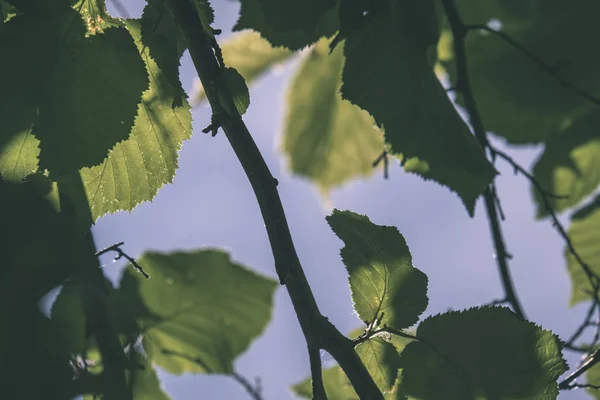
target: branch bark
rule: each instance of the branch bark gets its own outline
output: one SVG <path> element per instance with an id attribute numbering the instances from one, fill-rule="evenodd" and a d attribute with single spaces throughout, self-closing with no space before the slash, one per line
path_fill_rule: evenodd
<path id="1" fill-rule="evenodd" d="M 488 139 L 471 89 L 468 75 L 465 46 L 464 42 L 467 30 L 459 15 L 453 0 L 442 0 L 453 35 L 457 74 L 456 91 L 462 94 L 465 104 L 476 138 L 484 151 L 489 147 Z M 499 221 L 497 205 L 494 196 L 496 184 L 492 183 L 491 187 L 486 188 L 483 195 L 491 232 L 496 252 L 497 265 L 505 292 L 505 299 L 511 305 L 514 312 L 522 318 L 526 317 L 515 291 L 510 273 L 507 259 L 509 258 Z"/>
<path id="2" fill-rule="evenodd" d="M 204 30 L 196 10 L 188 0 L 166 0 L 165 4 L 187 39 L 189 51 L 213 112 L 213 124 L 218 123 L 225 133 L 250 182 L 258 202 L 270 242 L 275 262 L 275 267 L 281 283 L 285 285 L 288 292 L 307 343 L 312 352 L 314 348 L 324 349 L 334 357 L 346 374 L 359 397 L 365 399 L 383 399 L 383 396 L 358 356 L 351 341 L 338 331 L 320 312 L 297 255 L 276 186 L 278 181 L 273 177 L 247 128 L 239 114 L 230 115 L 219 101 L 227 101 L 227 110 L 236 110 L 227 89 L 219 82 L 222 70 L 215 53 L 219 51 L 213 47 L 212 39 Z M 313 381 L 317 382 L 317 395 L 319 395 L 321 377 L 313 377 Z M 315 357 L 311 356 L 311 364 L 315 363 Z M 313 366 L 313 371 L 318 370 Z"/>

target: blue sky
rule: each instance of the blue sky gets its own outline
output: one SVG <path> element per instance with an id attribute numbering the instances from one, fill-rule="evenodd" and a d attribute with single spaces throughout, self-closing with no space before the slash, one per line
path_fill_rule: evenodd
<path id="1" fill-rule="evenodd" d="M 277 146 L 282 127 L 285 93 L 297 62 L 291 61 L 250 87 L 251 101 L 245 120 L 267 163 L 278 180 L 280 193 L 299 256 L 322 312 L 343 332 L 348 332 L 362 324 L 353 312 L 345 270 L 338 253 L 342 245 L 324 221 L 333 206 L 368 215 L 374 223 L 396 226 L 404 236 L 410 248 L 415 266 L 428 274 L 430 304 L 425 315 L 484 304 L 503 296 L 482 201 L 478 201 L 475 218 L 469 218 L 459 198 L 439 185 L 405 173 L 394 163 L 387 181 L 378 172 L 367 180 L 359 180 L 332 192 L 327 202 L 310 182 L 290 175 L 284 158 Z M 222 132 L 214 138 L 199 132 L 210 123 L 210 109 L 202 104 L 193 112 L 195 136 L 184 143 L 175 180 L 162 189 L 152 203 L 144 203 L 130 213 L 123 212 L 103 218 L 92 228 L 99 249 L 122 240 L 129 255 L 136 256 L 147 250 L 167 251 L 205 247 L 218 247 L 230 251 L 234 260 L 275 278 L 272 255 L 257 203 L 242 169 Z M 501 173 L 497 180 L 500 198 L 507 218 L 503 225 L 509 251 L 514 257 L 510 263 L 516 287 L 529 319 L 566 338 L 583 318 L 586 305 L 569 309 L 570 282 L 563 258 L 563 243 L 548 221 L 536 221 L 530 187 L 526 180 L 499 161 L 497 167 Z M 251 380 L 256 376 L 261 377 L 265 400 L 291 399 L 290 385 L 307 377 L 309 372 L 306 346 L 286 291 L 282 286 L 277 290 L 273 320 L 265 332 L 236 363 L 237 371 Z M 188 375 L 176 377 L 160 372 L 166 391 L 175 399 L 251 399 L 240 385 L 227 377 Z M 226 40 L 237 17 L 239 6 L 235 1 L 218 0 L 212 2 L 216 12 L 216 27 L 224 30 L 218 40 Z M 520 163 L 529 169 L 540 149 L 522 148 L 508 150 Z M 187 53 L 182 61 L 181 79 L 189 93 L 196 75 Z M 140 16 L 143 4 L 140 0 L 121 0 L 131 16 Z M 105 273 L 116 280 L 123 266 L 106 259 Z M 560 399 L 588 399 L 582 391 L 560 395 Z M 576 354 L 568 359 L 571 365 L 579 360 Z M 325 363 L 332 360 L 325 354 Z"/>

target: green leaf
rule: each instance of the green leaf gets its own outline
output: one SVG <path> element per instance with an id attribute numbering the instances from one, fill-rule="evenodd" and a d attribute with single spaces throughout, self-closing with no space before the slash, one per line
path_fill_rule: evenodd
<path id="1" fill-rule="evenodd" d="M 171 182 L 177 168 L 178 152 L 183 141 L 191 136 L 191 117 L 189 104 L 183 98 L 183 105 L 179 106 L 174 105 L 175 100 L 180 93 L 181 85 L 175 86 L 157 65 L 140 39 L 140 22 L 128 19 L 127 26 L 133 37 L 145 63 L 150 79 L 150 86 L 143 94 L 136 119 L 129 138 L 116 146 L 101 165 L 90 168 L 85 168 L 80 171 L 85 193 L 81 193 L 78 187 L 77 178 L 71 177 L 65 180 L 64 185 L 68 187 L 69 194 L 77 205 L 78 214 L 84 219 L 91 212 L 91 222 L 108 213 L 114 213 L 121 210 L 129 211 L 142 202 L 151 200 L 163 184 Z"/>
<path id="2" fill-rule="evenodd" d="M 69 33 L 69 46 L 58 53 L 52 74 L 46 83 L 40 103 L 40 113 L 33 130 L 34 134 L 40 141 L 40 165 L 50 170 L 53 175 L 58 176 L 71 172 L 83 167 L 91 167 L 101 163 L 111 148 L 118 142 L 127 138 L 131 130 L 142 93 L 148 87 L 148 76 L 140 56 L 128 31 L 121 27 L 113 27 L 105 30 L 103 34 L 93 35 L 86 39 L 76 26 Z"/>
<path id="3" fill-rule="evenodd" d="M 238 114 L 243 115 L 247 109 L 250 103 L 249 91 L 244 79 L 235 68 L 226 67 L 228 68 L 223 69 L 220 77 L 224 82 L 230 94 Z M 222 105 L 232 116 L 237 113 L 233 110 L 229 110 L 228 106 L 229 103 L 227 99 L 221 99 L 222 92 L 219 92 L 219 98 Z"/>
<path id="4" fill-rule="evenodd" d="M 173 106 L 182 106 L 186 95 L 180 83 L 179 74 L 180 59 L 187 46 L 185 38 L 179 27 L 175 24 L 171 16 L 161 0 L 151 0 L 146 5 L 143 12 L 141 22 L 141 35 L 143 44 L 148 47 L 149 53 L 162 73 L 164 77 L 175 90 L 173 102 Z"/>
<path id="5" fill-rule="evenodd" d="M 24 130 L 7 139 L 0 149 L 0 175 L 5 179 L 9 181 L 19 181 L 29 175 L 37 171 L 38 166 L 39 146 L 39 141 L 31 134 L 29 130 Z"/>
<path id="6" fill-rule="evenodd" d="M 264 74 L 270 71 L 273 66 L 286 60 L 291 57 L 293 53 L 289 50 L 283 47 L 274 47 L 266 40 L 262 38 L 257 32 L 251 31 L 245 31 L 235 35 L 220 45 L 224 61 L 226 65 L 234 68 L 242 75 L 248 85 Z M 198 104 L 206 98 L 203 88 L 200 88 L 194 96 L 194 103 Z"/>
<path id="7" fill-rule="evenodd" d="M 329 40 L 321 39 L 305 57 L 289 88 L 283 142 L 283 149 L 287 156 L 291 170 L 296 174 L 309 178 L 325 191 L 358 176 L 369 176 L 374 170 L 372 164 L 384 148 L 383 136 L 370 115 L 365 111 L 343 99 L 339 93 L 342 69 L 344 61 L 343 46 L 337 46 L 333 53 L 329 55 Z"/>
<path id="8" fill-rule="evenodd" d="M 560 136 L 549 139 L 545 145 L 545 149 L 533 168 L 533 176 L 545 190 L 551 193 L 568 197 L 559 199 L 553 198 L 548 199 L 551 207 L 556 211 L 562 211 L 578 204 L 596 189 L 600 181 L 600 128 L 600 113 L 596 112 L 578 120 L 574 124 L 563 131 Z M 542 217 L 548 215 L 543 199 L 539 192 L 533 186 L 532 190 L 538 207 L 537 215 Z"/>
<path id="9" fill-rule="evenodd" d="M 150 359 L 139 353 L 137 349 L 133 348 L 131 351 L 130 359 L 132 364 L 136 364 L 140 367 L 131 370 L 128 374 L 128 384 L 130 385 L 133 399 L 138 400 L 170 400 L 170 397 L 164 392 L 155 370 Z"/>
<path id="10" fill-rule="evenodd" d="M 423 6 L 410 10 L 413 0 L 396 10 L 398 17 L 392 12 L 383 11 L 366 15 L 356 29 L 348 34 L 345 45 L 346 61 L 343 74 L 342 96 L 370 113 L 384 130 L 386 142 L 390 144 L 394 153 L 399 153 L 406 161 L 405 170 L 420 174 L 426 179 L 432 179 L 456 192 L 462 199 L 469 213 L 473 215 L 476 200 L 497 173 L 485 157 L 481 148 L 450 101 L 428 62 L 427 48 L 435 45 L 433 39 L 437 34 L 415 24 Z M 436 18 L 432 11 L 430 18 Z"/>
<path id="11" fill-rule="evenodd" d="M 24 13 L 39 14 L 54 13 L 58 12 L 63 11 L 69 8 L 77 0 L 11 0 L 10 3 L 20 11 Z"/>
<path id="12" fill-rule="evenodd" d="M 366 217 L 347 211 L 334 210 L 333 214 L 326 219 L 335 233 L 345 244 L 341 254 L 349 275 L 349 280 L 355 309 L 362 321 L 371 321 L 385 313 L 381 323 L 397 329 L 404 329 L 417 322 L 420 315 L 426 308 L 428 303 L 427 293 L 427 275 L 412 266 L 412 258 L 404 239 L 395 227 L 375 225 Z"/>
<path id="13" fill-rule="evenodd" d="M 4 61 L 0 63 L 0 130 L 0 175 L 9 180 L 20 180 L 37 169 L 38 141 L 31 133 L 31 128 L 38 116 L 38 105 L 43 86 L 50 72 L 50 68 L 41 68 L 55 58 L 59 48 L 59 33 L 75 15 L 73 14 L 68 18 L 62 15 L 52 16 L 15 16 L 5 24 L 0 32 L 0 47 Z"/>
<path id="14" fill-rule="evenodd" d="M 309 31 L 316 27 L 324 14 L 336 5 L 337 0 L 307 0 L 300 2 L 283 2 L 279 0 L 258 0 L 259 6 L 264 14 L 266 23 L 274 29 L 278 31 L 300 30 Z"/>
<path id="15" fill-rule="evenodd" d="M 513 399 L 549 400 L 558 397 L 557 378 L 568 369 L 562 357 L 560 341 L 557 336 L 531 322 L 520 319 L 507 308 L 487 306 L 437 315 L 426 319 L 419 325 L 416 335 L 420 340 L 408 344 L 401 356 L 403 385 L 408 395 L 424 400 Z"/>
<path id="16" fill-rule="evenodd" d="M 588 204 L 581 208 L 572 215 L 571 220 L 571 224 L 568 230 L 568 235 L 574 247 L 582 259 L 596 274 L 600 274 L 600 196 L 598 196 Z M 573 306 L 583 301 L 592 299 L 589 293 L 592 289 L 584 270 L 576 259 L 567 248 L 564 249 L 567 267 L 572 283 L 572 291 L 569 305 Z"/>
<path id="17" fill-rule="evenodd" d="M 467 36 L 466 47 L 469 77 L 479 109 L 486 128 L 513 143 L 540 143 L 555 135 L 562 126 L 569 124 L 590 111 L 596 110 L 598 106 L 578 95 L 551 76 L 549 68 L 572 86 L 600 98 L 600 80 L 595 67 L 600 61 L 600 51 L 589 38 L 597 37 L 600 32 L 595 16 L 600 12 L 600 3 L 586 0 L 575 0 L 566 9 L 562 2 L 529 0 L 519 1 L 492 0 L 474 3 L 468 0 L 458 0 L 456 5 L 465 24 L 486 24 L 493 19 L 501 23 L 501 31 L 543 62 L 548 68 L 544 69 L 521 51 L 502 38 L 492 34 L 473 31 Z M 455 84 L 456 76 L 454 66 L 451 62 L 447 67 Z"/>
<path id="18" fill-rule="evenodd" d="M 73 381 L 72 376 L 72 371 L 69 365 L 69 355 L 59 344 L 61 340 L 60 334 L 49 320 L 40 313 L 38 307 L 25 297 L 11 298 L 10 306 L 13 310 L 8 311 L 4 305 L 0 307 L 0 323 L 3 327 L 0 331 L 0 372 L 2 376 L 2 398 L 20 399 L 53 399 L 62 400 L 71 398 L 69 390 Z"/>
<path id="19" fill-rule="evenodd" d="M 231 261 L 226 253 L 214 250 L 204 250 L 192 252 L 177 252 L 166 254 L 150 252 L 136 260 L 152 278 L 148 280 L 131 268 L 125 271 L 119 289 L 111 296 L 112 304 L 111 311 L 121 327 L 121 331 L 128 334 L 142 333 L 144 350 L 156 365 L 173 374 L 181 374 L 185 372 L 232 373 L 234 359 L 247 349 L 250 343 L 263 332 L 271 317 L 276 281 L 261 276 Z"/>
<path id="20" fill-rule="evenodd" d="M 381 379 L 392 374 L 399 375 L 398 370 L 399 365 L 398 350 L 403 349 L 409 340 L 395 335 L 390 338 L 390 342 L 384 341 L 380 336 L 373 339 L 375 342 L 369 346 L 363 347 L 363 343 L 357 347 L 357 352 L 375 379 Z M 329 400 L 359 400 L 350 382 L 338 365 L 323 370 L 322 375 L 326 393 Z M 306 398 L 312 398 L 312 381 L 310 377 L 293 386 L 292 391 L 301 397 Z M 406 400 L 400 380 L 396 378 L 395 385 L 392 390 L 384 395 L 385 400 Z M 365 329 L 359 328 L 349 334 L 350 338 L 358 337 Z M 379 382 L 380 388 L 386 382 L 384 378 L 381 384 Z"/>
<path id="21" fill-rule="evenodd" d="M 340 367 L 337 365 L 329 368 L 323 369 L 322 373 L 323 381 L 328 400 L 359 400 L 350 382 Z M 294 393 L 303 398 L 312 399 L 312 378 L 308 378 L 303 381 L 295 385 L 291 388 Z"/>
<path id="22" fill-rule="evenodd" d="M 400 366 L 400 358 L 397 350 L 394 345 L 378 337 L 374 337 L 360 344 L 356 348 L 356 352 L 382 392 L 388 392 L 394 387 Z"/>
<path id="23" fill-rule="evenodd" d="M 62 288 L 53 305 L 51 311 L 51 317 L 53 323 L 61 333 L 61 338 L 64 343 L 65 348 L 72 354 L 83 354 L 87 349 L 86 336 L 86 316 L 83 306 L 82 287 L 78 284 L 67 284 Z"/>
<path id="24" fill-rule="evenodd" d="M 600 385 L 600 365 L 596 364 L 596 365 L 589 369 L 585 376 L 586 376 L 586 383 L 592 385 L 596 385 L 596 386 Z M 591 396 L 596 399 L 600 399 L 600 391 L 597 389 L 589 388 L 585 390 Z"/>
<path id="25" fill-rule="evenodd" d="M 257 31 L 274 46 L 283 46 L 293 50 L 297 50 L 314 43 L 322 37 L 331 37 L 338 29 L 337 7 L 331 8 L 322 14 L 309 12 L 308 16 L 314 17 L 319 14 L 318 20 L 307 23 L 302 27 L 294 27 L 306 21 L 306 14 L 301 12 L 299 22 L 288 26 L 283 19 L 277 27 L 271 25 L 271 20 L 273 9 L 263 10 L 261 3 L 267 1 L 276 6 L 275 0 L 241 0 L 240 18 L 234 27 L 234 31 L 249 29 Z M 279 2 L 282 8 L 286 7 L 291 11 L 288 15 L 293 18 L 294 9 L 306 7 L 305 2 L 291 2 Z M 330 7 L 331 1 L 309 0 L 317 4 L 315 11 L 322 7 Z"/>

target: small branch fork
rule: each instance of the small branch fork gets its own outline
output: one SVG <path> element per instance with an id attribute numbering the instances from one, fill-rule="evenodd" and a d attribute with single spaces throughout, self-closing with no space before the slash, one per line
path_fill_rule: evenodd
<path id="1" fill-rule="evenodd" d="M 130 256 L 121 249 L 121 246 L 124 245 L 124 242 L 119 242 L 100 250 L 95 253 L 95 256 L 98 257 L 106 253 L 113 251 L 117 253 L 114 259 L 116 261 L 122 258 L 126 259 L 130 262 L 134 269 L 143 275 L 146 279 L 150 279 L 150 275 L 146 273 L 133 257 Z"/>
<path id="2" fill-rule="evenodd" d="M 468 75 L 466 58 L 465 39 L 468 30 L 461 20 L 453 0 L 442 0 L 454 37 L 454 49 L 456 57 L 457 79 L 455 90 L 463 95 L 467 112 L 468 112 L 475 135 L 481 146 L 484 150 L 489 148 L 490 144 L 471 89 Z M 506 301 L 518 316 L 525 318 L 525 314 L 515 291 L 509 269 L 507 260 L 510 256 L 507 251 L 498 217 L 499 211 L 497 205 L 496 187 L 493 182 L 484 192 L 485 204 L 493 240 L 496 251 L 496 256 L 498 267 L 505 292 Z"/>
<path id="3" fill-rule="evenodd" d="M 501 158 L 513 167 L 516 173 L 520 173 L 528 179 L 540 195 L 556 229 L 565 242 L 570 253 L 578 263 L 586 275 L 592 289 L 590 293 L 593 300 L 584 321 L 563 347 L 576 351 L 582 351 L 573 344 L 581 335 L 587 327 L 595 327 L 595 334 L 590 349 L 594 348 L 600 339 L 600 299 L 598 293 L 600 289 L 600 278 L 582 258 L 575 248 L 565 229 L 559 220 L 551 204 L 550 199 L 561 199 L 566 197 L 552 193 L 546 190 L 535 178 L 508 155 L 492 146 L 488 140 L 471 90 L 468 78 L 464 40 L 467 33 L 473 30 L 482 30 L 500 37 L 522 52 L 541 68 L 547 72 L 568 89 L 595 104 L 600 105 L 600 100 L 570 84 L 558 75 L 555 70 L 547 65 L 527 49 L 504 33 L 496 31 L 484 25 L 464 25 L 452 0 L 442 0 L 454 35 L 457 70 L 457 85 L 452 89 L 462 93 L 467 111 L 470 117 L 475 134 L 483 148 L 488 150 L 493 162 L 497 158 Z M 505 250 L 497 219 L 496 208 L 499 204 L 495 186 L 492 184 L 484 194 L 487 210 L 498 255 L 499 267 L 506 292 L 506 297 L 496 303 L 508 303 L 512 306 L 516 313 L 524 317 L 513 288 L 506 263 L 507 254 Z M 582 387 L 595 388 L 595 385 L 582 385 L 573 382 L 580 376 L 600 361 L 600 348 L 590 354 L 585 349 L 582 364 L 558 385 L 561 390 Z M 597 322 L 591 322 L 596 310 L 599 314 Z"/>
<path id="4" fill-rule="evenodd" d="M 342 334 L 320 311 L 298 258 L 277 189 L 276 180 L 271 173 L 244 122 L 236 110 L 227 88 L 223 86 L 221 77 L 223 66 L 219 57 L 218 44 L 204 30 L 198 15 L 192 4 L 186 0 L 165 0 L 164 3 L 173 18 L 181 28 L 187 40 L 190 54 L 212 109 L 214 118 L 211 122 L 212 127 L 205 131 L 215 133 L 215 127 L 222 128 L 245 172 L 256 196 L 271 245 L 276 270 L 281 284 L 285 285 L 307 343 L 313 383 L 313 399 L 325 400 L 326 396 L 321 377 L 321 362 L 319 350 L 324 349 L 335 359 L 346 374 L 358 396 L 370 400 L 383 400 L 383 395 L 357 354 L 353 342 Z M 222 102 L 226 102 L 226 108 Z"/>

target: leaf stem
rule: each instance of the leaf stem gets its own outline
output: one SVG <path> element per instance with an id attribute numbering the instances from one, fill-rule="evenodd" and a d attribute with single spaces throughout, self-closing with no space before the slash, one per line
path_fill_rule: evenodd
<path id="1" fill-rule="evenodd" d="M 165 4 L 187 39 L 189 51 L 201 82 L 204 88 L 216 87 L 216 90 L 207 90 L 206 93 L 214 115 L 219 115 L 219 121 L 250 182 L 258 202 L 273 252 L 275 267 L 281 283 L 285 285 L 289 295 L 308 346 L 323 349 L 331 354 L 345 372 L 359 397 L 367 399 L 382 400 L 383 396 L 354 349 L 352 341 L 339 332 L 320 312 L 297 255 L 278 193 L 276 182 L 241 117 L 237 112 L 233 115 L 227 113 L 221 102 L 226 101 L 229 110 L 236 110 L 227 89 L 222 87 L 220 78 L 221 68 L 216 57 L 215 44 L 204 30 L 198 15 L 191 3 L 186 0 L 166 0 Z M 312 377 L 318 381 L 321 377 Z"/>
<path id="2" fill-rule="evenodd" d="M 490 146 L 483 123 L 481 119 L 473 93 L 470 86 L 466 59 L 465 38 L 468 31 L 462 21 L 459 15 L 453 0 L 442 0 L 454 39 L 454 50 L 456 57 L 457 80 L 455 89 L 463 95 L 466 108 L 476 137 L 484 151 Z M 511 305 L 514 312 L 519 316 L 525 319 L 525 314 L 515 291 L 507 260 L 509 258 L 498 217 L 498 210 L 494 195 L 497 191 L 493 182 L 490 187 L 486 188 L 483 195 L 493 240 L 496 251 L 496 259 L 501 279 L 505 292 L 506 301 Z"/>

